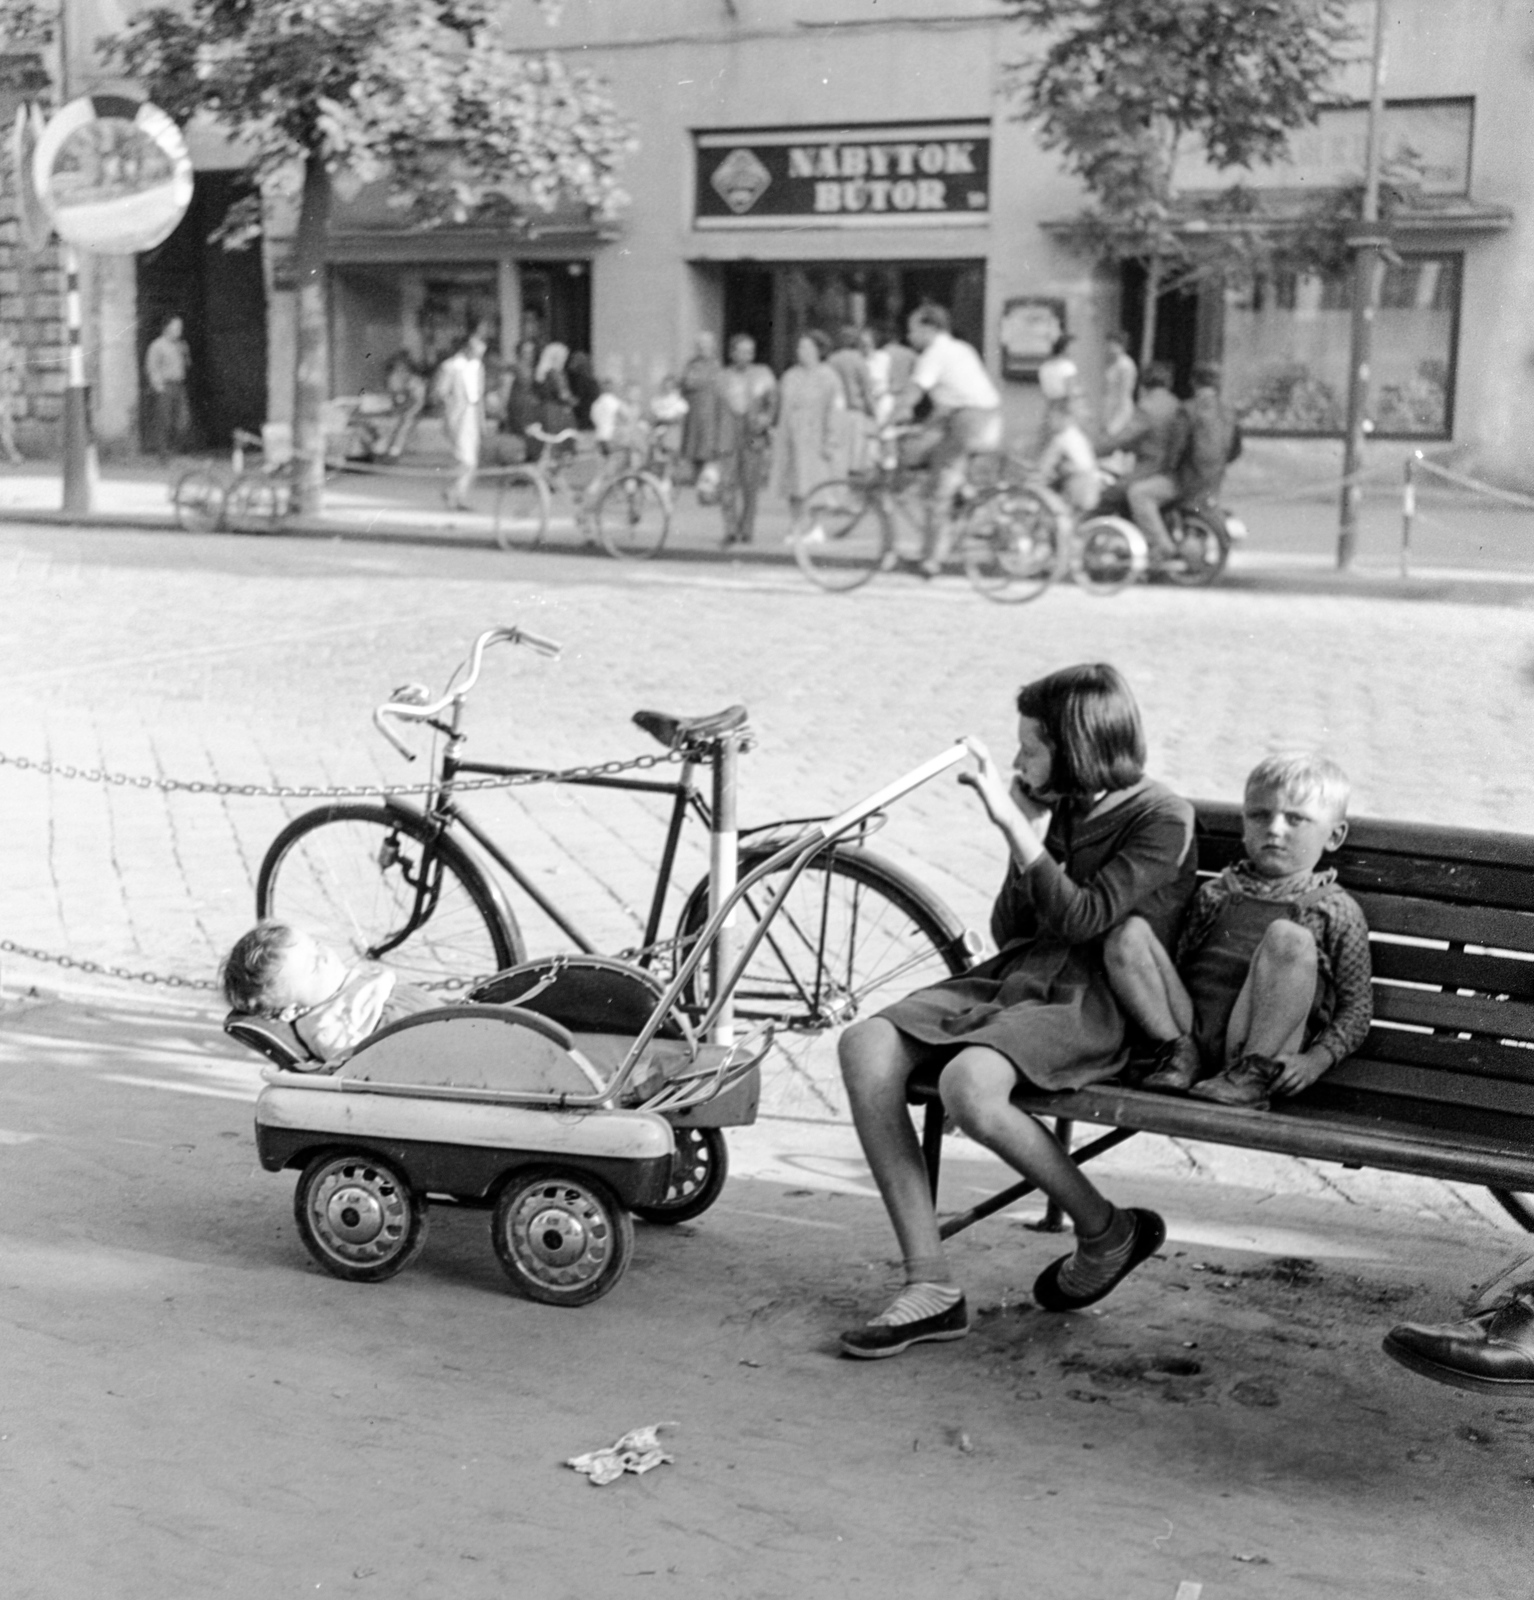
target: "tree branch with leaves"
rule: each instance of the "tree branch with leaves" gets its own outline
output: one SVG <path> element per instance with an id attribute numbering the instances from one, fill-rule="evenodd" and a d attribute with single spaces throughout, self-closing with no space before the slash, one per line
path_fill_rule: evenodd
<path id="1" fill-rule="evenodd" d="M 1220 172 L 1247 169 L 1283 158 L 1292 132 L 1314 123 L 1320 110 L 1335 101 L 1327 89 L 1354 34 L 1344 0 L 1011 0 L 1016 18 L 1050 35 L 1038 59 L 1013 68 L 1012 84 L 1044 147 L 1059 151 L 1066 169 L 1080 179 L 1090 198 L 1074 229 L 1081 243 L 1104 259 L 1144 261 L 1147 268 L 1142 363 L 1154 350 L 1157 295 L 1170 283 L 1228 269 L 1264 247 L 1265 236 L 1248 191 L 1238 184 L 1192 210 L 1179 201 L 1173 184 L 1179 158 L 1196 145 Z"/>
<path id="2" fill-rule="evenodd" d="M 324 465 L 323 413 L 329 370 L 325 245 L 337 179 L 385 184 L 404 221 L 422 226 L 522 215 L 574 201 L 601 219 L 615 214 L 625 200 L 617 174 L 634 138 L 603 84 L 589 71 L 568 67 L 555 53 L 512 48 L 493 0 L 192 0 L 185 7 L 154 6 L 136 15 L 122 33 L 101 42 L 102 52 L 180 124 L 204 114 L 252 154 L 247 170 L 257 187 L 297 179 L 300 194 L 295 256 L 298 307 L 293 442 L 300 465 L 298 509 L 311 513 L 321 502 Z M 249 232 L 249 213 L 230 219 L 227 235 Z M 551 20 L 558 4 L 541 0 Z"/>

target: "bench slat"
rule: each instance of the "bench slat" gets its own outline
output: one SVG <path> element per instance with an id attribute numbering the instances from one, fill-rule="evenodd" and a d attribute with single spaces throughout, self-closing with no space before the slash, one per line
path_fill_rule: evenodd
<path id="1" fill-rule="evenodd" d="M 1432 858 L 1440 861 L 1511 868 L 1534 872 L 1534 835 L 1459 828 L 1356 816 L 1350 820 L 1350 833 L 1344 853 L 1353 850 Z M 1200 838 L 1241 839 L 1241 808 L 1230 802 L 1196 801 Z"/>
<path id="2" fill-rule="evenodd" d="M 1221 1107 L 1106 1084 L 1068 1094 L 1021 1097 L 1017 1103 L 1035 1115 L 1127 1128 L 1280 1153 L 1524 1191 L 1534 1190 L 1534 1144 L 1465 1132 L 1448 1143 L 1421 1126 L 1326 1111 L 1289 1110 L 1261 1112 Z"/>
<path id="3" fill-rule="evenodd" d="M 1489 996 L 1505 995 L 1515 999 L 1534 1000 L 1534 960 L 1473 954 L 1376 940 L 1370 945 L 1374 977 L 1440 985 L 1452 989 L 1470 989 Z"/>
<path id="4" fill-rule="evenodd" d="M 1415 989 L 1377 983 L 1373 988 L 1374 1016 L 1383 1021 L 1431 1026 L 1436 1028 L 1478 1033 L 1500 1039 L 1534 1040 L 1534 1006 L 1514 1001 L 1501 1002 L 1481 996 L 1463 996 L 1449 992 Z"/>
<path id="5" fill-rule="evenodd" d="M 1447 1105 L 1456 1105 L 1513 1116 L 1534 1119 L 1534 1079 L 1519 1081 L 1444 1070 L 1436 1065 L 1418 1066 L 1353 1057 L 1330 1069 L 1312 1092 L 1319 1094 L 1320 1089 L 1346 1088 L 1386 1097 L 1407 1098 Z M 1528 1128 L 1534 1154 L 1534 1120 Z"/>
<path id="6" fill-rule="evenodd" d="M 1413 897 L 1375 894 L 1365 891 L 1355 895 L 1373 931 L 1423 938 L 1483 945 L 1500 949 L 1534 952 L 1534 916 L 1510 910 L 1453 906 Z"/>
<path id="7" fill-rule="evenodd" d="M 1357 1053 L 1357 1058 L 1435 1067 L 1448 1072 L 1526 1082 L 1534 1074 L 1534 1051 L 1501 1044 L 1493 1040 L 1428 1034 L 1376 1027 L 1370 1033 Z"/>

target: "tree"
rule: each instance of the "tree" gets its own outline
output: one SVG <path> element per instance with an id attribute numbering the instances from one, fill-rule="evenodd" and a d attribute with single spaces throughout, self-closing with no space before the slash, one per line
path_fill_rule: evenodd
<path id="1" fill-rule="evenodd" d="M 247 170 L 258 188 L 297 180 L 300 196 L 295 251 L 298 308 L 293 440 L 300 465 L 298 505 L 305 512 L 318 509 L 322 496 L 328 347 L 324 247 L 336 179 L 385 183 L 406 220 L 422 225 L 500 218 L 573 200 L 606 217 L 623 202 L 616 173 L 633 139 L 598 80 L 547 52 L 512 49 L 505 41 L 496 0 L 193 0 L 178 9 L 157 5 L 136 15 L 120 35 L 102 41 L 102 50 L 178 123 L 207 114 L 252 154 Z M 259 196 L 241 213 L 225 220 L 225 243 L 235 243 L 259 227 Z M 541 0 L 551 21 L 557 0 Z"/>
<path id="2" fill-rule="evenodd" d="M 1039 61 L 1017 70 L 1025 117 L 1035 122 L 1044 147 L 1058 150 L 1092 197 L 1074 229 L 1082 243 L 1107 259 L 1145 261 L 1147 268 L 1141 364 L 1153 355 L 1158 294 L 1172 284 L 1249 261 L 1268 244 L 1250 192 L 1238 184 L 1193 208 L 1178 205 L 1172 182 L 1179 156 L 1196 142 L 1216 170 L 1246 169 L 1282 158 L 1291 132 L 1313 123 L 1322 107 L 1335 102 L 1326 89 L 1344 44 L 1354 37 L 1343 0 L 1012 0 L 1018 18 L 1055 34 Z"/>

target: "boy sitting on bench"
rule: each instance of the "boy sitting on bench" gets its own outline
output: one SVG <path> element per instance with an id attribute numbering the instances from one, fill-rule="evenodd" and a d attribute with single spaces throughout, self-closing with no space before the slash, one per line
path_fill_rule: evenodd
<path id="1" fill-rule="evenodd" d="M 220 976 L 225 999 L 231 1008 L 288 1022 L 315 1062 L 292 1069 L 316 1071 L 390 1022 L 404 1016 L 441 1007 L 443 1000 L 423 989 L 397 980 L 396 974 L 372 962 L 359 962 L 348 968 L 338 953 L 308 934 L 277 921 L 262 921 L 240 938 L 222 965 Z"/>
<path id="2" fill-rule="evenodd" d="M 1315 870 L 1324 852 L 1339 849 L 1347 834 L 1348 778 L 1334 763 L 1310 755 L 1264 758 L 1247 778 L 1244 803 L 1244 859 L 1199 887 L 1186 914 L 1174 962 L 1142 919 L 1131 918 L 1111 934 L 1105 955 L 1118 1000 L 1156 1043 L 1155 1067 L 1140 1087 L 1234 1106 L 1267 1109 L 1271 1096 L 1301 1092 L 1362 1043 L 1372 1021 L 1372 977 L 1367 928 L 1361 907 L 1336 882 L 1336 872 Z"/>

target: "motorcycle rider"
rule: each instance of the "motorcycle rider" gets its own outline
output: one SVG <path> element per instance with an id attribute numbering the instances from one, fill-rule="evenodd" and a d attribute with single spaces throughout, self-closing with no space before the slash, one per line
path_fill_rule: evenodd
<path id="1" fill-rule="evenodd" d="M 1189 416 L 1171 391 L 1172 373 L 1166 362 L 1151 362 L 1143 374 L 1140 398 L 1127 426 L 1108 436 L 1099 447 L 1099 456 L 1126 449 L 1133 453 L 1134 465 L 1124 488 L 1130 516 L 1144 534 L 1153 566 L 1175 553 L 1160 510 L 1179 496 L 1178 468 L 1188 442 Z"/>

